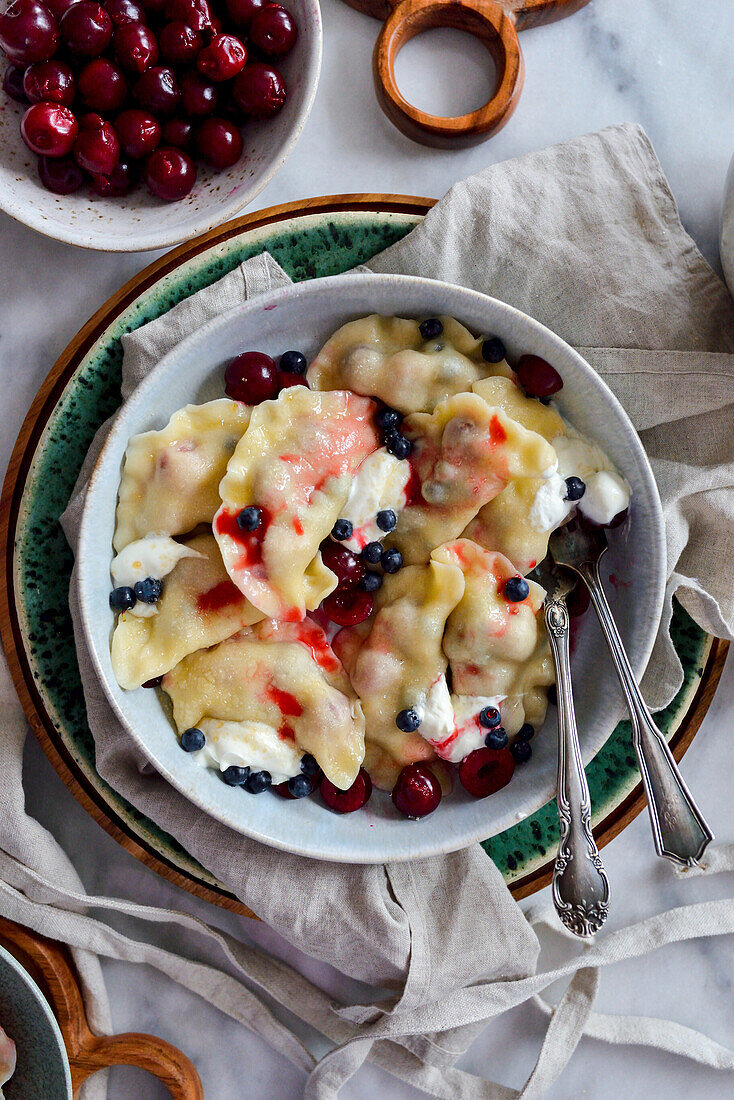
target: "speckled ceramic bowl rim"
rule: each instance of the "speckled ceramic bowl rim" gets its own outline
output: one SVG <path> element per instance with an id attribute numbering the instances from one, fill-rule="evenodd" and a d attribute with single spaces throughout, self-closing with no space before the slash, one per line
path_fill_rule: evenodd
<path id="1" fill-rule="evenodd" d="M 40 211 L 28 206 L 22 199 L 0 190 L 0 209 L 19 222 L 47 237 L 90 250 L 117 252 L 133 252 L 168 248 L 204 233 L 239 213 L 257 197 L 283 165 L 301 134 L 312 108 L 319 82 L 323 51 L 323 27 L 319 0 L 305 0 L 310 5 L 309 18 L 312 23 L 313 47 L 303 68 L 305 93 L 282 148 L 256 183 L 230 200 L 218 201 L 207 207 L 187 225 L 168 232 L 141 234 L 122 243 L 114 233 L 94 233 L 85 237 L 83 230 L 60 227 L 49 233 L 49 224 Z"/>
<path id="2" fill-rule="evenodd" d="M 39 1010 L 46 1018 L 56 1041 L 61 1062 L 63 1067 L 68 1100 L 73 1100 L 72 1084 L 69 1060 L 65 1044 L 57 1019 L 44 994 L 24 966 L 0 943 L 0 964 L 4 963 L 10 967 L 27 987 L 37 1005 Z M 62 1100 L 62 1097 L 53 1097 L 48 1100 Z M 8 1026 L 8 1021 L 0 1021 L 4 1026 Z"/>
<path id="3" fill-rule="evenodd" d="M 95 499 L 109 490 L 105 478 L 119 477 L 119 466 L 111 470 L 109 456 L 122 436 L 128 438 L 130 415 L 147 405 L 149 393 L 160 383 L 161 376 L 175 370 L 177 359 L 191 346 L 228 325 L 232 317 L 241 313 L 266 312 L 276 308 L 285 299 L 307 298 L 325 292 L 337 298 L 344 292 L 346 297 L 357 280 L 376 283 L 389 282 L 422 291 L 426 296 L 443 291 L 448 300 L 458 294 L 467 307 L 490 308 L 513 318 L 529 333 L 555 346 L 565 359 L 571 358 L 579 371 L 602 398 L 635 458 L 653 514 L 653 541 L 647 548 L 658 580 L 651 623 L 643 646 L 632 657 L 633 670 L 639 679 L 649 660 L 661 616 L 665 587 L 665 547 L 662 509 L 655 479 L 641 441 L 620 403 L 583 357 L 549 329 L 512 306 L 478 292 L 446 283 L 413 276 L 348 273 L 287 286 L 242 303 L 202 326 L 167 353 L 129 399 L 113 425 L 89 480 L 77 551 L 77 569 L 81 618 L 94 668 L 115 714 L 159 773 L 198 807 L 232 828 L 274 847 L 315 858 L 350 863 L 369 863 L 423 858 L 457 850 L 488 837 L 486 821 L 469 830 L 449 830 L 428 845 L 420 843 L 425 831 L 387 852 L 367 854 L 355 848 L 336 851 L 320 847 L 311 839 L 298 837 L 296 828 L 287 842 L 260 831 L 256 825 L 233 822 L 222 807 L 203 798 L 197 788 L 184 783 L 181 777 L 153 755 L 145 737 L 136 727 L 117 698 L 117 688 L 107 671 L 94 623 L 91 586 L 86 582 L 93 553 L 90 544 L 95 523 Z M 604 737 L 583 745 L 585 763 L 596 753 L 615 727 L 611 724 Z M 541 788 L 533 804 L 523 806 L 523 815 L 532 813 L 547 802 L 548 793 Z M 492 825 L 492 836 L 514 823 L 509 814 Z"/>

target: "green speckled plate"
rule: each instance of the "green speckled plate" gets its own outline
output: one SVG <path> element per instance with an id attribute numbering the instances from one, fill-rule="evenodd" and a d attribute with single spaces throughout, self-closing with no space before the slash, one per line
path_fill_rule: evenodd
<path id="1" fill-rule="evenodd" d="M 21 432 L 6 479 L 0 511 L 4 540 L 5 591 L 0 596 L 2 636 L 18 691 L 30 721 L 52 762 L 83 805 L 129 850 L 177 884 L 221 904 L 242 908 L 178 843 L 108 787 L 96 772 L 94 743 L 87 724 L 68 609 L 57 597 L 68 588 L 72 559 L 58 523 L 96 429 L 120 402 L 121 335 L 142 325 L 259 252 L 267 249 L 295 281 L 339 273 L 367 259 L 409 232 L 432 203 L 401 196 L 345 196 L 276 208 L 235 221 L 169 254 L 136 277 L 92 318 L 60 359 L 38 395 Z M 703 633 L 678 606 L 673 621 L 673 638 L 685 670 L 685 682 L 675 700 L 657 718 L 679 756 L 693 737 L 715 688 L 723 656 L 720 645 Z M 597 835 L 602 843 L 614 835 L 642 808 L 639 780 L 627 722 L 621 722 L 587 770 Z M 558 837 L 555 803 L 550 803 L 484 845 L 519 897 L 547 882 L 548 862 Z"/>

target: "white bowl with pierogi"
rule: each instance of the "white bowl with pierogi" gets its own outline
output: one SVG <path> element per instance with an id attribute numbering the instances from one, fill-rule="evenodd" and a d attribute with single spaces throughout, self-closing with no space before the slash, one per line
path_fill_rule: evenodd
<path id="1" fill-rule="evenodd" d="M 556 743 L 553 672 L 543 618 L 543 592 L 532 571 L 546 555 L 549 533 L 570 519 L 611 528 L 605 568 L 615 581 L 609 595 L 637 677 L 647 665 L 660 619 L 665 582 L 662 512 L 654 478 L 637 434 L 614 396 L 583 358 L 544 326 L 502 302 L 456 286 L 407 276 L 349 274 L 286 287 L 243 303 L 194 332 L 163 358 L 119 412 L 91 478 L 80 532 L 78 567 L 81 614 L 94 665 L 116 715 L 160 774 L 200 808 L 245 835 L 307 857 L 366 864 L 430 856 L 488 838 L 537 810 L 555 791 Z M 577 600 L 572 663 L 581 746 L 586 762 L 597 753 L 622 715 L 622 701 L 596 624 Z"/>

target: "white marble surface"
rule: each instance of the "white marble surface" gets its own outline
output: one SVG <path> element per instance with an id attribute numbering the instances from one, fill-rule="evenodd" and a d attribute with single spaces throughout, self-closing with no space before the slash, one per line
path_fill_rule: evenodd
<path id="1" fill-rule="evenodd" d="M 409 143 L 383 119 L 371 87 L 370 58 L 377 25 L 335 0 L 323 0 L 325 28 L 324 73 L 314 112 L 293 156 L 258 201 L 258 207 L 318 194 L 353 191 L 390 191 L 441 196 L 453 181 L 493 162 L 624 119 L 642 122 L 653 140 L 687 226 L 709 260 L 716 264 L 717 213 L 726 169 L 734 144 L 734 68 L 731 64 L 734 6 L 726 0 L 598 0 L 569 20 L 522 35 L 528 75 L 520 106 L 507 128 L 491 142 L 460 154 L 431 150 Z M 5 468 L 21 420 L 50 365 L 79 327 L 121 283 L 147 263 L 151 256 L 87 254 L 46 240 L 0 216 L 0 470 Z M 154 1031 L 186 1049 L 199 1067 L 208 1100 L 294 1100 L 302 1094 L 303 1077 L 252 1036 L 154 972 L 117 963 L 105 965 L 116 1028 Z M 125 853 L 83 813 L 30 738 L 27 750 L 28 807 L 54 832 L 74 860 L 89 892 L 128 896 L 147 903 L 180 907 L 281 952 L 339 996 L 348 998 L 356 991 L 335 974 L 286 948 L 274 933 L 199 902 L 170 886 Z M 734 1046 L 734 957 L 726 941 L 703 941 L 671 948 L 604 973 L 598 1006 L 605 1011 L 671 1016 Z M 732 1096 L 732 1079 L 672 1056 L 615 1048 L 585 1039 L 551 1096 L 554 1100 L 692 1097 L 708 1100 Z M 731 878 L 679 881 L 651 855 L 647 821 L 642 816 L 606 849 L 605 858 L 613 886 L 612 929 L 686 901 L 728 896 Z M 484 83 L 481 52 L 457 53 L 454 33 L 437 32 L 430 40 L 412 43 L 399 67 L 405 89 L 431 109 L 464 109 L 479 99 Z M 684 763 L 684 773 L 700 796 L 719 839 L 733 840 L 729 734 L 734 699 L 734 662 L 730 660 L 714 703 Z M 463 1061 L 465 1067 L 518 1087 L 529 1071 L 544 1033 L 541 1015 L 530 1006 L 515 1010 L 486 1030 Z M 394 1100 L 407 1100 L 420 1094 L 368 1066 L 342 1091 L 346 1100 L 366 1100 L 378 1091 Z M 135 1071 L 119 1071 L 113 1079 L 111 1098 L 155 1100 L 167 1094 Z M 456 87 L 460 71 L 467 90 Z"/>

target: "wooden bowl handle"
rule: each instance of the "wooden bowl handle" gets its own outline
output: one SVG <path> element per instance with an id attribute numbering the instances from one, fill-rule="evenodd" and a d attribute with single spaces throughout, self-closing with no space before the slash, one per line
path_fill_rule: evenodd
<path id="1" fill-rule="evenodd" d="M 203 1100 L 204 1096 L 201 1080 L 194 1066 L 186 1056 L 173 1045 L 155 1036 L 138 1033 L 126 1033 L 109 1036 L 95 1036 L 89 1031 L 75 1051 L 69 1051 L 74 1096 L 82 1084 L 91 1074 L 114 1065 L 132 1065 L 144 1069 L 158 1079 L 166 1086 L 174 1100 Z"/>
<path id="2" fill-rule="evenodd" d="M 373 56 L 373 73 L 378 100 L 387 117 L 409 138 L 428 145 L 449 148 L 465 147 L 480 143 L 501 128 L 510 117 L 519 99 L 524 77 L 524 64 L 513 17 L 495 0 L 401 0 L 391 10 L 377 40 Z M 491 99 L 479 109 L 459 117 L 435 116 L 416 108 L 405 99 L 397 87 L 394 72 L 395 57 L 404 44 L 417 34 L 436 27 L 450 27 L 468 32 L 483 42 L 494 60 L 497 71 L 497 87 Z"/>

